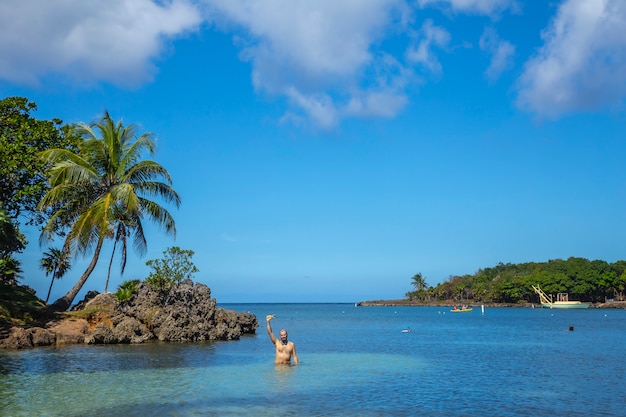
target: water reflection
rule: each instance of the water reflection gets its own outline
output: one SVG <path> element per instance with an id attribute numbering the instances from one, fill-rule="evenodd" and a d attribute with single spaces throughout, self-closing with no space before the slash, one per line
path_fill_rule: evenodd
<path id="1" fill-rule="evenodd" d="M 71 346 L 55 348 L 41 348 L 19 351 L 8 351 L 0 353 L 0 374 L 51 374 L 65 372 L 73 372 L 88 373 L 106 370 L 113 371 L 151 369 L 186 368 L 203 367 L 215 365 L 214 359 L 216 352 L 215 343 L 206 342 L 190 344 L 184 343 L 150 343 L 139 345 L 77 346 Z"/>
<path id="2" fill-rule="evenodd" d="M 273 381 L 273 386 L 278 390 L 283 390 L 291 388 L 291 385 L 294 380 L 294 374 L 296 371 L 298 366 L 294 366 L 286 364 L 274 364 Z"/>

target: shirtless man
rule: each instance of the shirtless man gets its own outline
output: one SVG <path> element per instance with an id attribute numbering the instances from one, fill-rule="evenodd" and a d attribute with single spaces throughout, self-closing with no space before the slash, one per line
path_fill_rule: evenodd
<path id="1" fill-rule="evenodd" d="M 288 340 L 288 334 L 285 329 L 281 329 L 279 333 L 280 339 L 276 338 L 272 331 L 270 322 L 273 316 L 266 316 L 267 330 L 269 336 L 276 349 L 276 353 L 275 364 L 291 364 L 291 357 L 295 366 L 298 364 L 298 358 L 296 352 L 296 348 L 294 343 Z"/>

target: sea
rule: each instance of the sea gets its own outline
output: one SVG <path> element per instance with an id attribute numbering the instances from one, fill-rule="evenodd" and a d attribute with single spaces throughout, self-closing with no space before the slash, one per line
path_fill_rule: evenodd
<path id="1" fill-rule="evenodd" d="M 469 416 L 626 416 L 626 310 L 593 309 L 581 310 L 553 310 L 537 308 L 475 308 L 469 313 L 451 313 L 449 307 L 357 307 L 353 304 L 222 304 L 226 308 L 256 314 L 261 325 L 256 333 L 236 341 L 196 343 L 150 343 L 139 345 L 73 346 L 0 352 L 0 416 L 36 416 L 412 416 L 454 417 Z M 296 366 L 275 366 L 273 347 L 265 330 L 265 315 L 275 314 L 272 324 L 275 334 L 284 327 L 295 344 L 300 363 Z"/>

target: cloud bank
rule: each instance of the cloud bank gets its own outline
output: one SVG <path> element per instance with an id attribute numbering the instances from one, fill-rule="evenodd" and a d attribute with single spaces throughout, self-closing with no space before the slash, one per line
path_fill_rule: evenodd
<path id="1" fill-rule="evenodd" d="M 179 0 L 156 2 L 149 0 L 68 0 L 50 1 L 28 0 L 2 0 L 0 7 L 0 78 L 20 84 L 37 86 L 42 78 L 53 73 L 82 82 L 103 81 L 127 87 L 139 85 L 152 79 L 154 68 L 153 59 L 161 55 L 166 40 L 180 35 L 197 27 L 202 20 L 198 9 L 187 1 Z"/>
<path id="2" fill-rule="evenodd" d="M 404 90 L 408 73 L 398 61 L 374 46 L 386 36 L 391 24 L 403 27 L 410 11 L 405 2 L 400 0 L 347 0 L 330 2 L 313 0 L 275 0 L 271 1 L 257 0 L 240 1 L 222 0 L 207 0 L 214 22 L 243 32 L 239 35 L 243 38 L 241 56 L 252 63 L 254 86 L 258 92 L 286 97 L 294 110 L 286 115 L 285 120 L 299 120 L 301 112 L 321 128 L 332 128 L 342 117 L 393 116 L 407 101 Z"/>
<path id="3" fill-rule="evenodd" d="M 496 15 L 508 9 L 517 10 L 518 8 L 518 4 L 516 0 L 418 0 L 417 2 L 421 7 L 434 6 L 448 8 L 457 13 L 467 13 L 487 15 Z"/>
<path id="4" fill-rule="evenodd" d="M 543 34 L 544 46 L 526 63 L 524 72 L 518 81 L 518 106 L 541 117 L 555 118 L 564 114 L 579 111 L 597 110 L 609 107 L 621 107 L 626 93 L 626 2 L 622 0 L 566 0 L 559 8 L 556 16 Z"/>
<path id="5" fill-rule="evenodd" d="M 284 122 L 309 123 L 323 129 L 333 129 L 343 118 L 392 118 L 402 111 L 422 83 L 447 77 L 444 56 L 455 52 L 454 45 L 463 40 L 454 21 L 457 14 L 468 14 L 477 25 L 484 25 L 481 38 L 472 40 L 491 60 L 483 72 L 491 85 L 505 72 L 514 68 L 513 56 L 521 63 L 514 41 L 501 39 L 497 30 L 497 22 L 507 11 L 520 19 L 524 19 L 524 2 L 517 0 L 256 0 L 62 0 L 55 1 L 25 0 L 3 0 L 0 6 L 0 79 L 16 84 L 36 86 L 48 77 L 58 77 L 68 83 L 89 85 L 103 81 L 123 88 L 132 88 L 152 81 L 157 69 L 156 62 L 164 56 L 175 39 L 201 29 L 225 31 L 232 35 L 242 59 L 252 64 L 252 84 L 259 95 L 285 99 Z M 563 0 L 542 35 L 542 44 L 525 63 L 515 86 L 517 107 L 548 119 L 573 112 L 622 107 L 626 91 L 626 2 L 622 0 Z"/>

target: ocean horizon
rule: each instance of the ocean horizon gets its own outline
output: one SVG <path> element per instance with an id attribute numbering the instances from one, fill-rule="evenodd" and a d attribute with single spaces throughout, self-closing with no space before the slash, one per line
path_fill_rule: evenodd
<path id="1" fill-rule="evenodd" d="M 261 323 L 255 335 L 245 336 L 238 341 L 189 343 L 154 343 L 127 345 L 47 347 L 20 351 L 0 351 L 0 415 L 5 416 L 270 416 L 464 416 L 476 414 L 495 416 L 526 416 L 575 414 L 614 417 L 626 415 L 626 395 L 621 387 L 626 375 L 622 346 L 626 344 L 626 310 L 566 310 L 494 308 L 476 308 L 469 314 L 449 314 L 450 307 L 355 307 L 353 303 L 286 303 L 219 303 L 224 308 L 255 313 Z M 264 316 L 273 313 L 272 330 L 287 329 L 296 346 L 300 362 L 299 366 L 274 366 L 274 348 L 266 333 Z"/>

